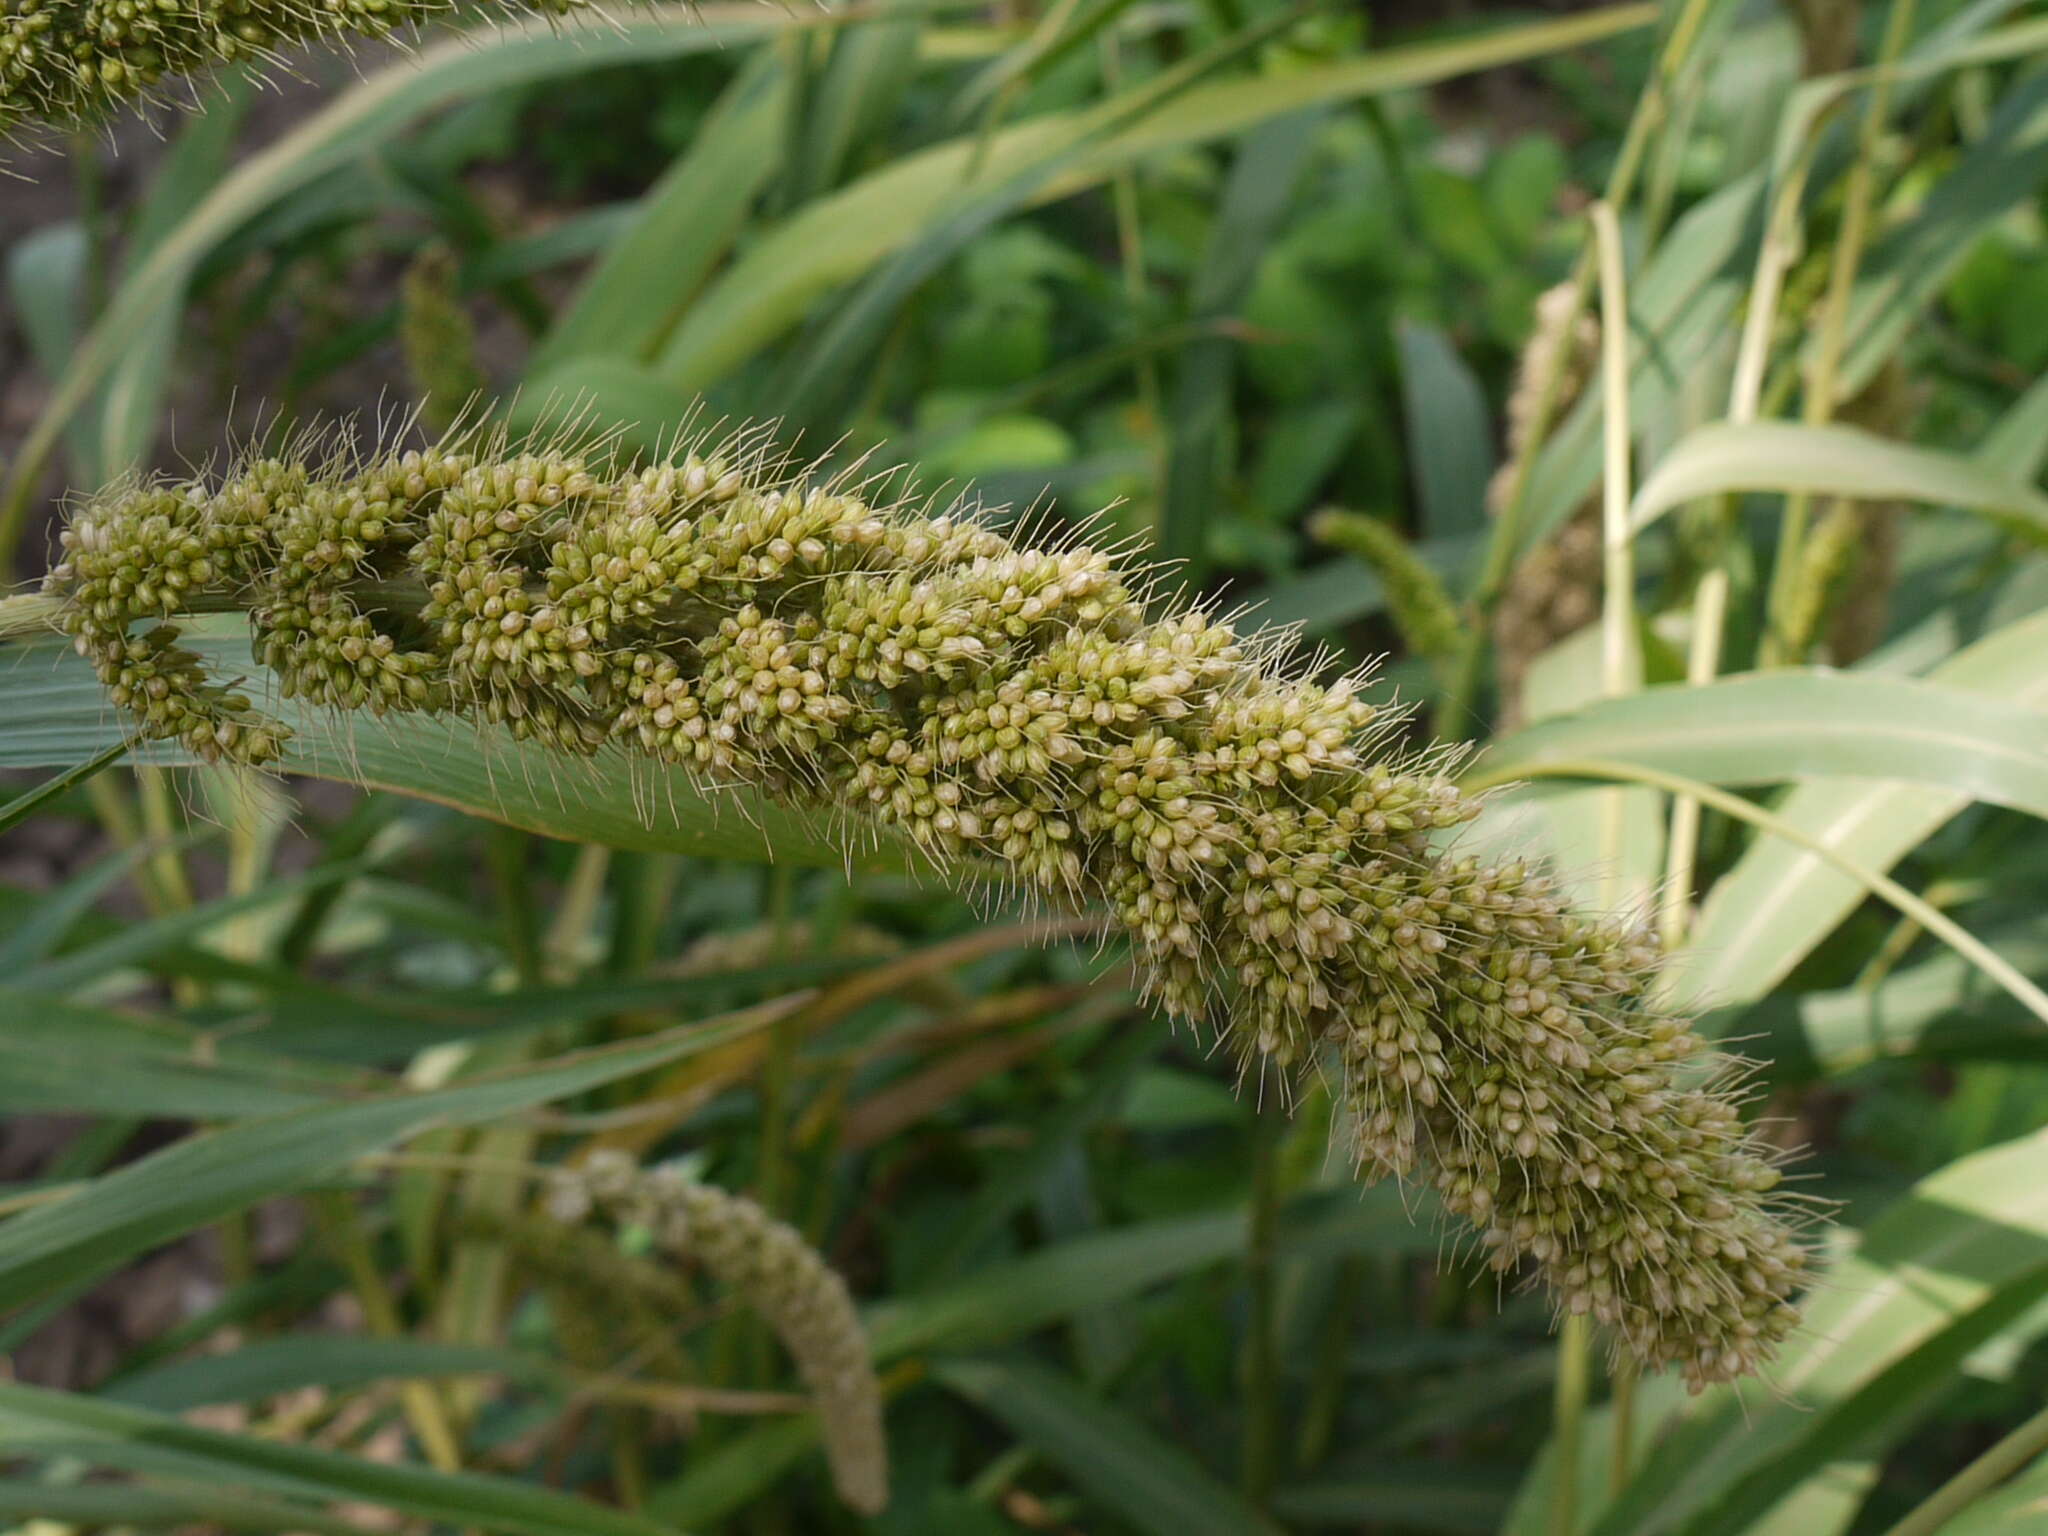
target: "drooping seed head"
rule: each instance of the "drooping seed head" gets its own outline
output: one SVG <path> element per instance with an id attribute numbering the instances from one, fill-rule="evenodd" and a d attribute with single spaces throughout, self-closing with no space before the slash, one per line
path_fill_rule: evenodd
<path id="1" fill-rule="evenodd" d="M 871 503 L 853 486 L 704 444 L 628 469 L 587 446 L 512 450 L 478 442 L 343 464 L 260 462 L 222 484 L 120 487 L 80 509 L 48 585 L 80 647 L 146 736 L 181 741 L 200 758 L 263 762 L 282 751 L 287 728 L 206 670 L 167 622 L 199 605 L 248 608 L 257 659 L 286 694 L 340 711 L 433 711 L 503 728 L 570 758 L 614 751 L 896 830 L 942 869 L 998 869 L 1029 894 L 1114 913 L 1159 1004 L 1225 1034 L 1244 1063 L 1335 1073 L 1357 1162 L 1367 1174 L 1428 1172 L 1498 1266 L 1540 1276 L 1561 1310 L 1591 1314 L 1645 1365 L 1677 1364 L 1696 1386 L 1756 1369 L 1793 1327 L 1806 1260 L 1775 1190 L 1773 1157 L 1743 1125 L 1729 1081 L 1687 1067 L 1702 1045 L 1659 997 L 1657 946 L 1636 926 L 1574 914 L 1539 871 L 1461 856 L 1451 835 L 1478 812 L 1434 759 L 1414 760 L 1352 678 L 1325 683 L 1210 612 L 1146 613 L 1142 580 L 1086 544 L 1020 542 L 961 512 Z"/>
<path id="2" fill-rule="evenodd" d="M 796 1231 L 751 1200 L 684 1177 L 671 1167 L 641 1172 L 624 1154 L 601 1150 L 580 1167 L 559 1172 L 548 1193 L 548 1210 L 560 1221 L 580 1224 L 594 1211 L 647 1230 L 661 1253 L 693 1263 L 766 1320 L 792 1356 L 813 1398 L 836 1488 L 845 1503 L 864 1514 L 875 1515 L 888 1505 L 888 1463 L 880 1389 L 872 1367 L 869 1346 L 845 1283 Z"/>

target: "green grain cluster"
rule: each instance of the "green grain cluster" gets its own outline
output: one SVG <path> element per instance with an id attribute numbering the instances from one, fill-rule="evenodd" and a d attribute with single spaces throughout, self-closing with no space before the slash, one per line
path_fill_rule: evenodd
<path id="1" fill-rule="evenodd" d="M 1436 663 L 1454 656 L 1461 641 L 1463 626 L 1456 603 L 1439 575 L 1396 528 L 1381 518 L 1337 508 L 1326 508 L 1311 517 L 1308 531 L 1320 542 L 1355 556 L 1380 579 L 1389 616 L 1410 654 Z"/>
<path id="2" fill-rule="evenodd" d="M 149 98 L 164 81 L 234 64 L 264 64 L 306 43 L 384 37 L 442 19 L 456 11 L 456 0 L 0 0 L 0 136 L 29 125 L 73 126 L 94 123 Z M 537 0 L 519 8 L 562 12 L 580 6 L 584 0 Z M 499 0 L 484 0 L 483 11 L 510 9 Z"/>
<path id="3" fill-rule="evenodd" d="M 596 1210 L 620 1223 L 645 1228 L 659 1252 L 694 1264 L 764 1319 L 787 1348 L 812 1396 L 836 1489 L 850 1508 L 873 1515 L 888 1505 L 888 1464 L 880 1388 L 872 1368 L 870 1349 L 845 1283 L 796 1231 L 753 1201 L 689 1179 L 670 1167 L 641 1172 L 625 1154 L 601 1150 L 579 1167 L 559 1172 L 549 1191 L 549 1211 L 559 1222 L 580 1223 Z"/>
<path id="4" fill-rule="evenodd" d="M 1032 895 L 1116 914 L 1158 1002 L 1225 1035 L 1251 1070 L 1327 1071 L 1341 1090 L 1350 1152 L 1366 1174 L 1428 1174 L 1501 1270 L 1532 1269 L 1564 1310 L 1593 1315 L 1643 1364 L 1676 1364 L 1696 1386 L 1756 1369 L 1793 1328 L 1806 1257 L 1786 1221 L 1773 1160 L 1745 1127 L 1726 1083 L 1689 1065 L 1703 1046 L 1659 995 L 1657 945 L 1641 927 L 1572 913 L 1548 878 L 1522 862 L 1486 863 L 1460 852 L 1450 834 L 1478 810 L 1431 760 L 1415 761 L 1352 679 L 1319 681 L 1199 607 L 1149 617 L 1136 581 L 1099 548 L 1010 537 L 970 515 L 886 504 L 736 452 L 686 451 L 628 470 L 579 452 L 441 448 L 332 467 L 290 458 L 253 463 L 224 483 L 126 487 L 80 508 L 48 584 L 79 647 L 147 736 L 181 741 L 202 757 L 261 763 L 278 756 L 285 728 L 202 668 L 165 620 L 209 605 L 247 609 L 257 658 L 288 695 L 338 711 L 434 711 L 505 727 L 571 758 L 611 750 L 899 830 L 942 867 L 1001 868 Z"/>
<path id="5" fill-rule="evenodd" d="M 434 241 L 422 247 L 409 264 L 400 285 L 399 338 L 406 370 L 424 422 L 435 431 L 451 431 L 488 392 L 488 381 L 480 361 L 476 329 L 460 298 L 459 259 L 447 244 Z"/>

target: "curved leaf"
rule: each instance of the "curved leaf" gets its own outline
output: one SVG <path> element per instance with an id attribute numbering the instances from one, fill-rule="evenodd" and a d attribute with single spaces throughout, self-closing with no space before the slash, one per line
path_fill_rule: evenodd
<path id="1" fill-rule="evenodd" d="M 1753 1001 L 1771 991 L 1865 897 L 1865 889 L 1811 850 L 1775 837 L 1758 840 L 1708 894 L 1690 942 L 1674 963 L 1693 985 L 1725 1005 Z M 1829 780 L 1797 786 L 1776 806 L 1777 817 L 1868 868 L 1887 870 L 1968 804 L 1967 794 L 1939 783 L 1847 783 Z M 1956 654 L 1928 674 L 1928 681 L 1948 690 L 1984 694 L 2035 710 L 2048 709 L 2048 612 L 2006 626 Z"/>
<path id="2" fill-rule="evenodd" d="M 1217 1480 L 1185 1449 L 1159 1438 L 1154 1431 L 1067 1377 L 1022 1360 L 955 1360 L 938 1363 L 932 1372 L 940 1382 L 997 1419 L 1075 1481 L 1103 1506 L 1116 1511 L 1135 1529 L 1162 1536 L 1278 1536 L 1276 1527 Z"/>
<path id="3" fill-rule="evenodd" d="M 54 1390 L 0 1381 L 0 1432 L 13 1454 L 76 1455 L 94 1464 L 158 1472 L 305 1498 L 363 1503 L 459 1527 L 480 1527 L 511 1536 L 677 1536 L 672 1528 L 530 1483 L 470 1473 L 442 1473 L 408 1465 L 378 1463 L 342 1453 L 202 1428 L 169 1415 Z"/>
<path id="4" fill-rule="evenodd" d="M 1667 452 L 1642 483 L 1631 510 L 1631 523 L 1639 531 L 1686 502 L 1728 492 L 1755 491 L 1825 495 L 1876 501 L 1906 500 L 1980 511 L 2038 540 L 2048 538 L 2048 496 L 2025 484 L 1999 477 L 1964 457 L 1892 441 L 1850 426 L 1761 421 L 1743 424 L 1720 422 L 1696 429 Z"/>
<path id="5" fill-rule="evenodd" d="M 21 1305 L 53 1289 L 111 1270 L 135 1255 L 274 1194 L 293 1191 L 344 1168 L 355 1159 L 436 1126 L 476 1124 L 667 1064 L 761 1028 L 790 1008 L 782 1001 L 718 1019 L 677 1027 L 646 1038 L 559 1056 L 545 1063 L 431 1092 L 402 1092 L 350 1103 L 330 1104 L 197 1134 L 92 1181 L 73 1193 L 0 1224 L 0 1311 Z"/>
<path id="6" fill-rule="evenodd" d="M 1599 702 L 1523 729 L 1486 753 L 1470 777 L 1482 787 L 1573 760 L 1598 759 L 1633 763 L 1720 785 L 1756 784 L 1820 775 L 1917 782 L 2048 818 L 2048 715 L 1966 691 L 1914 680 L 1811 669 L 1741 676 L 1701 686 L 1670 685 Z"/>
<path id="7" fill-rule="evenodd" d="M 672 316 L 672 306 L 685 302 L 743 226 L 758 191 L 783 164 L 789 88 L 788 72 L 766 50 L 727 87 L 687 147 L 633 209 L 630 224 L 611 241 L 527 361 L 528 377 L 542 377 L 565 360 L 597 354 L 641 358 L 657 344 Z"/>
<path id="8" fill-rule="evenodd" d="M 313 1333 L 250 1341 L 225 1354 L 205 1354 L 179 1359 L 121 1377 L 96 1394 L 106 1400 L 172 1413 L 207 1404 L 254 1401 L 307 1387 L 344 1389 L 380 1381 L 472 1375 L 500 1375 L 523 1381 L 554 1381 L 565 1374 L 557 1361 L 495 1347 L 445 1343 L 406 1335 L 387 1337 L 349 1333 Z"/>

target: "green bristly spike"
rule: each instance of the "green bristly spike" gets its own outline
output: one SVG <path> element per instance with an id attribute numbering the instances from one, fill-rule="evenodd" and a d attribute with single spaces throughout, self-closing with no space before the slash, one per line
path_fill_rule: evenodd
<path id="1" fill-rule="evenodd" d="M 1318 541 L 1359 558 L 1379 577 L 1386 599 L 1387 611 L 1410 653 L 1436 664 L 1455 655 L 1464 630 L 1456 606 L 1441 578 L 1394 527 L 1379 518 L 1331 507 L 1319 512 L 1311 519 L 1309 531 Z"/>
<path id="2" fill-rule="evenodd" d="M 462 6 L 455 0 L 11 0 L 0 17 L 0 136 L 34 125 L 70 127 L 100 122 L 119 110 L 145 102 L 173 78 L 197 76 L 218 67 L 239 64 L 261 66 L 300 45 L 401 35 L 466 11 L 478 14 L 566 13 L 583 7 L 587 0 L 530 0 L 517 7 L 495 0 Z"/>
<path id="3" fill-rule="evenodd" d="M 260 763 L 275 757 L 285 729 L 178 644 L 179 615 L 233 604 L 248 611 L 256 658 L 283 693 L 335 711 L 428 711 L 504 728 L 571 758 L 615 752 L 842 815 L 900 829 L 942 868 L 1004 868 L 1022 891 L 1118 919 L 1154 1001 L 1227 1037 L 1248 1071 L 1328 1071 L 1341 1088 L 1347 1148 L 1366 1174 L 1431 1172 L 1449 1210 L 1468 1220 L 1500 1270 L 1531 1264 L 1563 1311 L 1589 1315 L 1645 1366 L 1677 1364 L 1695 1386 L 1744 1374 L 1768 1360 L 1798 1319 L 1792 1301 L 1807 1267 L 1770 1153 L 1743 1124 L 1731 1076 L 1680 1071 L 1703 1044 L 1659 999 L 1659 944 L 1643 926 L 1577 914 L 1534 868 L 1464 856 L 1444 836 L 1478 813 L 1433 754 L 1413 755 L 1352 678 L 1322 680 L 1198 606 L 1149 617 L 1144 579 L 1088 543 L 1011 537 L 967 509 L 884 503 L 735 443 L 683 445 L 654 462 L 622 467 L 586 443 L 520 451 L 479 440 L 334 463 L 299 454 L 250 463 L 224 482 L 122 486 L 79 507 L 47 585 L 61 622 L 145 736 L 182 742 L 201 757 Z"/>
<path id="4" fill-rule="evenodd" d="M 889 1503 L 888 1461 L 880 1386 L 872 1367 L 870 1347 L 845 1282 L 797 1232 L 752 1200 L 687 1178 L 668 1167 L 641 1172 L 623 1152 L 598 1151 L 578 1168 L 559 1172 L 549 1189 L 548 1208 L 559 1222 L 581 1222 L 595 1210 L 647 1232 L 659 1253 L 697 1266 L 766 1321 L 791 1355 L 812 1397 L 838 1495 L 853 1509 L 873 1516 Z"/>

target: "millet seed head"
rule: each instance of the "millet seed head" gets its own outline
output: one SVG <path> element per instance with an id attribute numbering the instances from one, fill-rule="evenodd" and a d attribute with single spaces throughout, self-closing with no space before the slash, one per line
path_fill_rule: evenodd
<path id="1" fill-rule="evenodd" d="M 486 442 L 388 455 L 360 465 L 260 462 L 225 482 L 118 487 L 78 510 L 48 585 L 78 646 L 146 737 L 179 741 L 202 759 L 276 759 L 289 733 L 177 644 L 173 620 L 196 607 L 245 606 L 258 660 L 287 694 L 336 710 L 449 712 L 580 757 L 612 750 L 895 829 L 942 868 L 998 868 L 1035 896 L 1111 910 L 1130 939 L 1154 1000 L 1223 1033 L 1244 1062 L 1334 1074 L 1363 1172 L 1429 1175 L 1496 1265 L 1539 1275 L 1561 1311 L 1590 1314 L 1644 1365 L 1677 1364 L 1696 1386 L 1757 1369 L 1790 1332 L 1807 1259 L 1787 1219 L 1772 1156 L 1742 1124 L 1732 1087 L 1689 1064 L 1702 1044 L 1660 998 L 1656 944 L 1639 927 L 1575 914 L 1538 870 L 1461 856 L 1451 835 L 1478 812 L 1435 763 L 1403 755 L 1353 679 L 1319 682 L 1212 613 L 1146 614 L 1140 579 L 1087 545 L 1026 546 L 969 516 L 866 501 L 855 488 L 705 444 L 629 470 L 577 446 L 516 452 Z"/>

